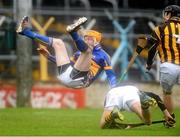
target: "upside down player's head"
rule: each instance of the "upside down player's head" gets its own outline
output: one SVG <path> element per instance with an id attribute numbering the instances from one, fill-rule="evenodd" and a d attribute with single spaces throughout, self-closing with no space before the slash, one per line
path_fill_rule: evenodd
<path id="1" fill-rule="evenodd" d="M 95 46 L 96 44 L 97 46 L 98 42 L 99 44 L 102 38 L 102 34 L 100 32 L 93 30 L 85 30 L 84 35 L 84 39 L 86 42 Z"/>

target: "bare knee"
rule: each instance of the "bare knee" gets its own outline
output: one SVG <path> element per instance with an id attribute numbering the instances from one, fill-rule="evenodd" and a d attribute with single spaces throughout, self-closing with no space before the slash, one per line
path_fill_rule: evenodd
<path id="1" fill-rule="evenodd" d="M 65 47 L 64 42 L 60 39 L 53 38 L 53 42 L 52 44 L 53 48 L 56 48 L 54 49 L 59 48 L 64 48 Z"/>

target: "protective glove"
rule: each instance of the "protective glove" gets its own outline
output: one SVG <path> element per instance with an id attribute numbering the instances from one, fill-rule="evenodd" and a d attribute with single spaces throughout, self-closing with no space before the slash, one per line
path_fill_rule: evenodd
<path id="1" fill-rule="evenodd" d="M 146 64 L 146 68 L 148 71 L 153 67 L 151 65 Z"/>
<path id="2" fill-rule="evenodd" d="M 175 127 L 175 125 L 176 121 L 174 119 L 170 118 L 167 119 L 169 120 L 167 120 L 163 123 L 166 128 L 171 128 Z"/>

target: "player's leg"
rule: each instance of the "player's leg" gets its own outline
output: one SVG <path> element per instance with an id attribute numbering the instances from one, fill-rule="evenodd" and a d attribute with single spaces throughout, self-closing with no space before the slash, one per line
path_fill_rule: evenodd
<path id="1" fill-rule="evenodd" d="M 131 100 L 126 102 L 127 104 L 128 107 L 129 105 L 130 110 L 137 114 L 140 119 L 145 123 L 148 125 L 152 124 L 151 123 L 151 117 L 149 109 L 150 106 L 157 106 L 157 104 L 156 100 L 150 97 L 143 92 L 137 91 L 136 92 L 132 92 L 134 93 L 133 96 L 134 99 Z"/>
<path id="2" fill-rule="evenodd" d="M 140 101 L 141 107 L 142 115 L 146 124 L 149 125 L 151 124 L 151 114 L 149 108 L 150 107 L 156 107 L 157 105 L 157 103 L 155 99 L 149 96 L 145 93 L 143 92 L 139 92 Z"/>
<path id="3" fill-rule="evenodd" d="M 163 90 L 163 101 L 167 109 L 167 110 L 170 114 L 173 119 L 175 119 L 175 115 L 173 111 L 174 109 L 173 108 L 173 104 L 172 95 L 171 94 L 167 94 L 167 92 Z M 168 128 L 173 127 L 175 127 L 176 126 L 174 122 L 172 125 L 168 125 L 165 121 L 164 126 Z"/>
<path id="4" fill-rule="evenodd" d="M 124 116 L 120 113 L 119 109 L 115 106 L 113 107 L 105 108 L 100 121 L 100 128 L 116 128 L 116 123 L 124 120 Z"/>
<path id="5" fill-rule="evenodd" d="M 72 24 L 68 25 L 66 29 L 69 33 L 74 41 L 76 45 L 77 49 L 81 51 L 81 53 L 79 57 L 74 66 L 74 68 L 80 71 L 87 72 L 85 71 L 89 71 L 91 59 L 92 57 L 92 51 L 85 42 L 82 37 L 83 36 L 78 36 L 80 35 L 76 32 L 79 30 L 80 26 L 87 22 L 87 18 L 85 17 L 81 17 Z"/>
<path id="6" fill-rule="evenodd" d="M 173 103 L 171 94 L 167 94 L 163 89 L 163 100 L 166 107 L 170 114 L 173 114 Z"/>
<path id="7" fill-rule="evenodd" d="M 104 110 L 102 116 L 101 117 L 100 124 L 100 128 L 106 128 L 107 127 L 107 123 L 109 123 L 113 120 L 112 119 L 110 116 L 112 110 Z"/>
<path id="8" fill-rule="evenodd" d="M 71 36 L 76 45 L 77 49 L 81 51 L 81 52 L 85 52 L 86 51 L 88 47 L 86 43 L 84 41 L 82 37 L 84 36 L 80 36 L 77 31 L 80 29 L 80 26 L 87 22 L 87 18 L 85 17 L 81 17 L 72 24 L 68 25 L 66 29 L 67 31 Z"/>
<path id="9" fill-rule="evenodd" d="M 79 42 L 77 43 L 76 44 L 79 50 L 81 46 L 81 53 L 79 57 L 74 66 L 74 68 L 75 68 L 82 71 L 89 71 L 91 63 L 92 55 L 92 53 L 93 49 L 91 48 L 93 44 L 92 42 L 91 45 L 89 44 L 90 45 L 86 44 L 90 41 L 87 42 L 86 40 L 86 42 L 81 38 L 78 39 Z M 77 33 L 76 31 L 75 33 Z"/>
<path id="10" fill-rule="evenodd" d="M 52 47 L 53 47 L 55 52 L 56 62 L 57 66 L 61 66 L 67 64 L 71 63 L 70 62 L 70 61 L 66 48 L 64 43 L 61 39 L 57 39 L 53 38 Z"/>
<path id="11" fill-rule="evenodd" d="M 131 111 L 135 113 L 136 113 L 136 114 L 142 121 L 148 125 L 152 124 L 151 123 L 151 117 L 149 109 L 142 109 L 141 105 L 139 101 L 135 101 L 137 102 L 133 102 L 131 106 Z"/>
<path id="12" fill-rule="evenodd" d="M 74 65 L 74 68 L 78 69 L 76 70 L 85 71 L 89 71 L 91 64 L 92 55 L 92 51 L 87 51 L 83 53 L 82 52 L 78 59 Z"/>
<path id="13" fill-rule="evenodd" d="M 169 63 L 164 63 L 160 65 L 160 84 L 163 90 L 163 100 L 166 107 L 169 112 L 172 116 L 174 116 L 173 111 L 173 107 L 172 92 L 173 85 L 176 83 L 177 77 L 178 75 L 177 74 L 178 68 L 176 72 L 176 65 Z"/>
<path id="14" fill-rule="evenodd" d="M 173 105 L 172 94 L 172 90 L 171 89 L 173 88 L 169 89 L 165 88 L 167 87 L 167 82 L 166 84 L 163 82 L 161 82 L 161 85 L 163 89 L 163 101 L 166 107 L 170 114 L 173 114 Z"/>
<path id="15" fill-rule="evenodd" d="M 57 66 L 62 66 L 62 65 L 70 63 L 70 60 L 68 56 L 66 48 L 63 41 L 60 39 L 53 38 L 41 35 L 37 33 L 32 31 L 29 24 L 30 24 L 29 19 L 26 15 L 21 21 L 17 29 L 17 33 L 19 33 L 20 34 L 28 37 L 46 46 L 52 46 L 54 48 L 56 59 Z"/>
<path id="16" fill-rule="evenodd" d="M 25 16 L 24 16 L 20 22 L 18 27 L 16 31 L 18 34 L 26 36 L 42 44 L 43 45 L 47 46 L 51 46 L 52 44 L 52 38 L 50 37 L 45 36 L 37 33 L 33 31 L 32 30 L 30 26 L 30 21 L 29 17 Z"/>

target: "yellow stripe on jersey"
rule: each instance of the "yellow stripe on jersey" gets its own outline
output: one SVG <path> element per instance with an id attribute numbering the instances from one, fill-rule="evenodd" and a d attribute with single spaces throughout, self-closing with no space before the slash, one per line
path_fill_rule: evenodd
<path id="1" fill-rule="evenodd" d="M 172 32 L 168 32 L 171 31 L 169 30 L 170 28 L 169 28 L 171 26 L 165 28 L 165 30 L 164 30 L 164 35 L 165 35 L 164 40 L 165 42 L 164 42 L 164 46 L 166 50 L 167 57 L 163 59 L 169 62 L 170 60 L 172 60 L 172 54 L 171 54 L 170 47 L 172 45 L 172 43 L 170 43 L 171 41 L 170 41 L 170 36 L 169 35 L 170 35 L 170 33 L 172 33 Z M 170 45 L 171 44 L 171 45 Z M 164 52 L 165 52 L 165 51 Z"/>
<path id="2" fill-rule="evenodd" d="M 96 61 L 91 60 L 91 64 L 90 69 L 91 74 L 94 76 L 97 74 L 101 67 L 95 62 Z"/>
<path id="3" fill-rule="evenodd" d="M 112 69 L 112 66 L 107 66 L 103 68 L 106 70 Z"/>
<path id="4" fill-rule="evenodd" d="M 158 29 L 156 28 L 155 27 L 155 32 L 158 37 L 159 39 L 160 37 L 161 43 L 159 45 L 158 49 L 161 60 L 161 62 L 168 62 L 176 64 L 178 64 L 179 66 L 180 62 L 180 44 L 177 43 L 177 40 L 178 38 L 174 36 L 177 35 L 180 37 L 180 23 L 170 22 L 171 23 L 167 23 L 165 27 L 164 25 L 164 28 L 159 27 Z"/>
<path id="5" fill-rule="evenodd" d="M 161 36 L 160 38 L 160 32 L 159 27 L 155 27 L 155 29 L 154 30 L 160 41 Z"/>
<path id="6" fill-rule="evenodd" d="M 164 56 L 162 46 L 161 46 L 163 42 L 163 39 L 158 47 L 159 56 L 160 56 L 162 62 L 164 62 Z M 161 40 L 161 36 L 159 35 L 163 35 L 162 34 L 159 27 L 156 27 L 155 30 L 155 32 L 159 39 Z"/>
<path id="7" fill-rule="evenodd" d="M 176 60 L 175 58 L 175 64 L 180 64 L 180 48 L 180 44 L 176 44 L 177 45 L 175 50 L 179 51 L 179 52 L 175 52 L 175 56 Z M 175 28 L 175 32 L 180 35 L 180 23 L 176 24 Z M 180 38 L 177 38 L 178 41 Z M 177 41 L 175 42 L 177 43 Z"/>

